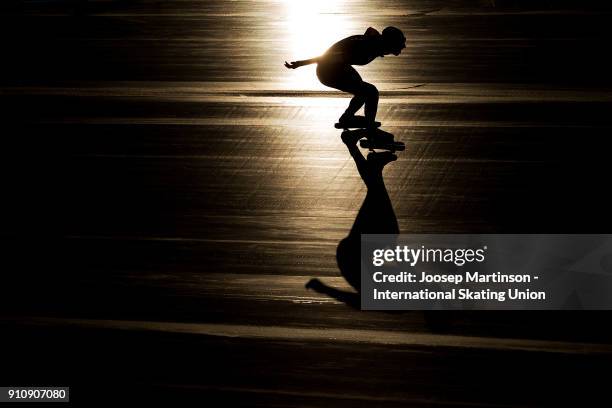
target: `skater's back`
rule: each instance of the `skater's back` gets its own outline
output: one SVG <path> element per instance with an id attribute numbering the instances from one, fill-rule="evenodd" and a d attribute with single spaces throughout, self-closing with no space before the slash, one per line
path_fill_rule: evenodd
<path id="1" fill-rule="evenodd" d="M 351 65 L 365 65 L 380 56 L 383 57 L 383 39 L 381 34 L 376 30 L 370 27 L 364 35 L 355 35 L 342 39 L 330 47 L 319 59 L 318 63 L 337 63 Z"/>

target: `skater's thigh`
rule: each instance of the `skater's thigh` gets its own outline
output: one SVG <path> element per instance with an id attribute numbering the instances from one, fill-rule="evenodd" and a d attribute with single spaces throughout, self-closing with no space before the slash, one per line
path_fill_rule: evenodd
<path id="1" fill-rule="evenodd" d="M 325 64 L 319 64 L 317 68 L 317 75 L 320 81 L 325 85 L 346 92 L 352 93 L 354 94 L 359 93 L 363 86 L 364 82 L 358 72 L 351 65 Z"/>

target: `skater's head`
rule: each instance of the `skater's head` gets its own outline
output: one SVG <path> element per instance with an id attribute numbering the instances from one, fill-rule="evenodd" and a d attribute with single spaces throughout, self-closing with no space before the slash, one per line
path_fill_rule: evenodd
<path id="1" fill-rule="evenodd" d="M 382 31 L 382 35 L 385 53 L 387 54 L 391 53 L 397 56 L 401 53 L 402 49 L 406 48 L 406 39 L 403 34 L 401 30 L 393 26 L 389 26 Z"/>

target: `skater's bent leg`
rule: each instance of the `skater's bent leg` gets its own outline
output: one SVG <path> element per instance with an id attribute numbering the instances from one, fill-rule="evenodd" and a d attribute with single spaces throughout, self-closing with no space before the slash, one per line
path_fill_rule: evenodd
<path id="1" fill-rule="evenodd" d="M 367 102 L 368 95 L 370 90 L 366 88 L 368 84 L 364 82 L 358 72 L 351 65 L 340 65 L 320 63 L 317 68 L 317 75 L 322 83 L 325 85 L 354 95 L 350 102 L 348 107 L 342 116 L 340 121 L 347 120 L 354 116 L 359 109 Z"/>
<path id="2" fill-rule="evenodd" d="M 379 92 L 375 86 L 366 82 L 361 81 L 361 83 L 345 88 L 347 92 L 353 93 L 355 95 L 352 99 L 348 107 L 342 117 L 347 118 L 355 115 L 355 114 L 365 103 L 365 118 L 369 121 L 374 122 L 376 117 L 379 97 Z"/>
<path id="3" fill-rule="evenodd" d="M 377 89 L 374 85 L 364 82 L 363 83 L 362 88 L 362 92 L 365 99 L 365 118 L 369 121 L 374 122 L 376 117 L 379 97 L 379 93 Z"/>
<path id="4" fill-rule="evenodd" d="M 359 109 L 365 104 L 366 100 L 365 96 L 363 95 L 355 95 L 351 100 L 348 107 L 343 115 L 344 118 L 344 116 L 349 117 L 354 116 Z"/>

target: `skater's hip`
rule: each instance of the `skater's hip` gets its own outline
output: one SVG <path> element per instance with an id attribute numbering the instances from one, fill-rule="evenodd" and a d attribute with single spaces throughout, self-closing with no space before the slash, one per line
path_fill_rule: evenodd
<path id="1" fill-rule="evenodd" d="M 321 83 L 327 86 L 339 89 L 341 89 L 352 86 L 363 81 L 362 79 L 357 71 L 349 64 L 338 62 L 327 62 L 323 61 L 318 63 L 316 71 L 317 76 Z"/>

